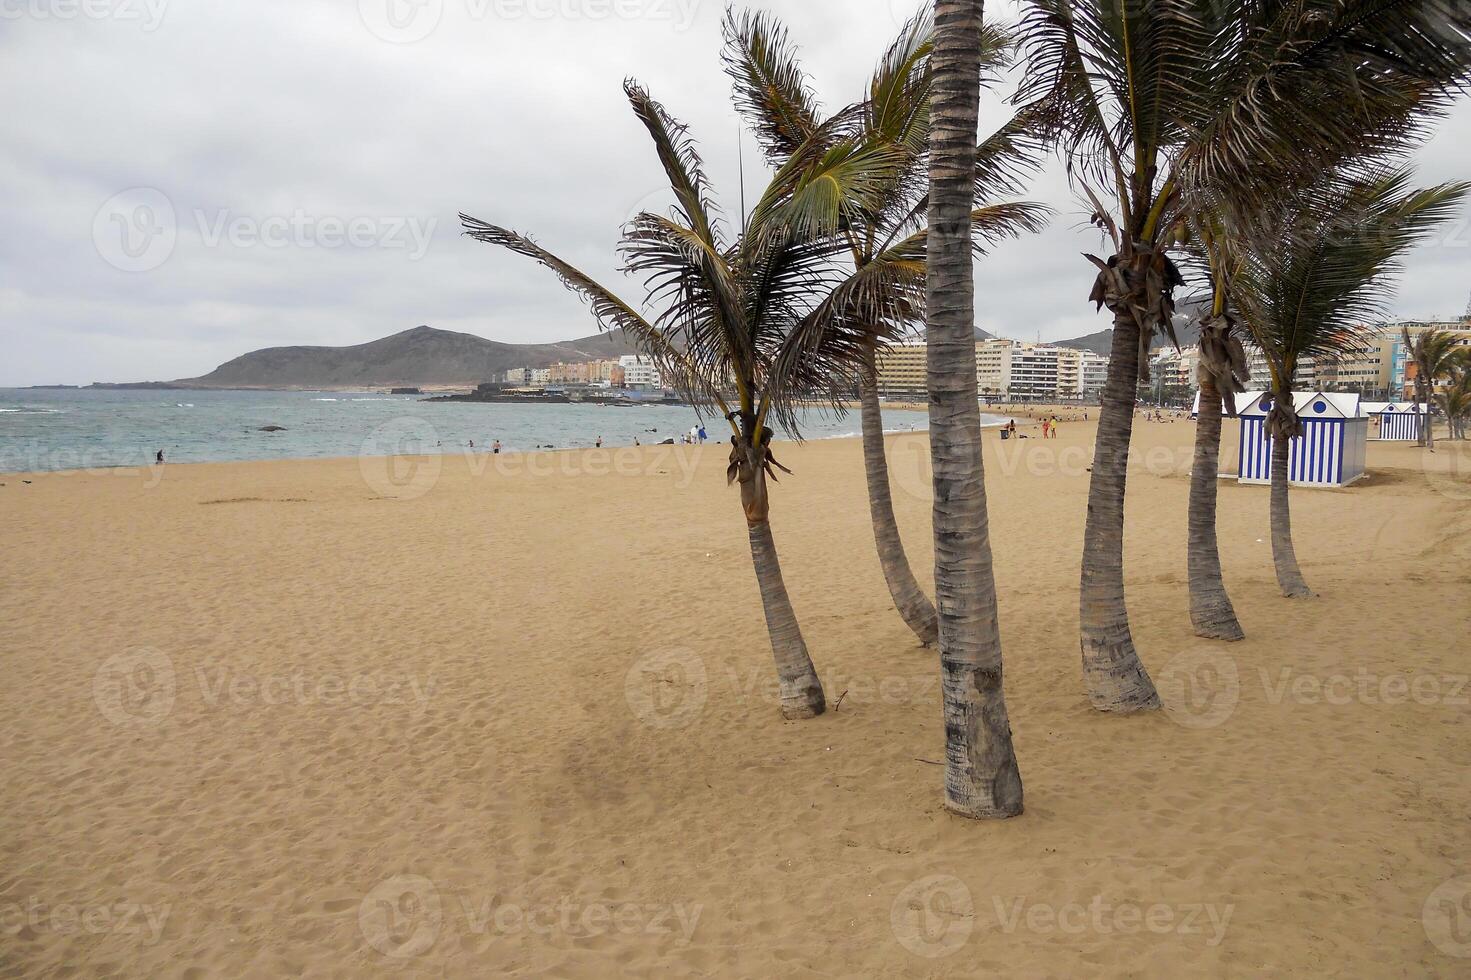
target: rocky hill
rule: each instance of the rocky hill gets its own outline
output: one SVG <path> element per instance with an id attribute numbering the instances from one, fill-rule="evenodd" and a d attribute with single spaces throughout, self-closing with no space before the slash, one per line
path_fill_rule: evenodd
<path id="1" fill-rule="evenodd" d="M 370 342 L 348 347 L 298 346 L 268 348 L 244 354 L 225 363 L 204 376 L 169 383 L 177 386 L 219 388 L 295 388 L 308 387 L 472 385 L 489 380 L 512 367 L 543 367 L 559 362 L 578 362 L 615 357 L 635 352 L 618 331 L 552 344 L 508 344 L 473 335 L 421 326 Z"/>

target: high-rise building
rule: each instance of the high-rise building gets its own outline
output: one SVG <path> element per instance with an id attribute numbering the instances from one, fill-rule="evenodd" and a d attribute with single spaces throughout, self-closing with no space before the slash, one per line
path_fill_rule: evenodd
<path id="1" fill-rule="evenodd" d="M 990 400 L 1014 399 L 1039 401 L 1093 398 L 1102 390 L 1107 374 L 1107 358 L 1089 351 L 999 338 L 977 341 L 975 348 L 977 386 L 980 397 Z M 927 347 L 923 342 L 891 346 L 880 358 L 878 364 L 878 385 L 881 394 L 889 398 L 923 398 L 926 391 Z"/>
<path id="2" fill-rule="evenodd" d="M 888 398 L 911 398 L 922 399 L 926 398 L 927 345 L 921 341 L 891 345 L 882 353 L 877 362 L 877 384 L 880 394 Z"/>
<path id="3" fill-rule="evenodd" d="M 625 355 L 619 359 L 619 364 L 623 370 L 625 387 L 637 389 L 658 389 L 663 387 L 659 370 L 653 359 L 638 355 Z"/>

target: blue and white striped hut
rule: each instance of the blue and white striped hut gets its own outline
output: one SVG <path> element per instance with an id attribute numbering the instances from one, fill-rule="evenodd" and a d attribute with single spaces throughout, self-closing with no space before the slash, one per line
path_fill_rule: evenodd
<path id="1" fill-rule="evenodd" d="M 1365 475 L 1366 449 L 1369 420 L 1359 412 L 1359 395 L 1349 393 L 1297 392 L 1294 399 L 1302 430 L 1289 446 L 1289 482 L 1295 486 L 1318 487 L 1341 487 L 1350 485 Z M 1271 392 L 1248 392 L 1237 396 L 1241 428 L 1238 481 L 1247 484 L 1269 484 L 1271 477 L 1271 441 L 1265 430 L 1266 417 L 1272 406 Z"/>
<path id="2" fill-rule="evenodd" d="M 1381 407 L 1376 405 L 1366 411 L 1366 415 L 1371 414 L 1379 420 L 1376 439 L 1386 441 L 1416 441 L 1419 437 L 1419 430 L 1424 406 L 1414 402 L 1402 402 L 1400 403 L 1386 403 Z"/>

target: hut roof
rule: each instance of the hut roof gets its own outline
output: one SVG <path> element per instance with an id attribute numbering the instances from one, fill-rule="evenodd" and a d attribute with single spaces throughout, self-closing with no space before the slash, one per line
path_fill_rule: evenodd
<path id="1" fill-rule="evenodd" d="M 1360 416 L 1360 396 L 1354 393 L 1317 391 L 1313 392 L 1294 392 L 1294 403 L 1298 415 L 1304 419 L 1322 418 L 1327 419 L 1352 419 Z M 1243 417 L 1264 417 L 1271 408 L 1272 394 L 1266 391 L 1253 391 L 1237 395 L 1239 414 Z"/>

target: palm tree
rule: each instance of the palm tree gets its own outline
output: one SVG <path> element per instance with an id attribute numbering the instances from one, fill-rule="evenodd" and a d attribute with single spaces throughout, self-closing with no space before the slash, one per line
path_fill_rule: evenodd
<path id="1" fill-rule="evenodd" d="M 1353 0 L 1285 5 L 1265 0 L 1025 0 L 1020 38 L 1027 65 L 1017 99 L 1053 121 L 1053 134 L 1113 251 L 1109 258 L 1087 256 L 1097 269 L 1091 300 L 1114 315 L 1111 360 L 1099 418 L 1085 529 L 1080 595 L 1080 639 L 1085 685 L 1096 709 L 1127 712 L 1159 707 L 1158 696 L 1132 642 L 1123 586 L 1123 523 L 1127 464 L 1137 383 L 1148 378 L 1146 351 L 1156 331 L 1173 337 L 1173 291 L 1183 280 L 1167 252 L 1182 240 L 1192 216 L 1216 208 L 1251 211 L 1288 187 L 1299 186 L 1350 151 L 1378 139 L 1393 147 L 1414 108 L 1430 111 L 1448 97 L 1421 79 L 1426 75 L 1456 77 L 1466 64 L 1471 11 L 1434 0 Z"/>
<path id="2" fill-rule="evenodd" d="M 1447 418 L 1450 438 L 1461 440 L 1466 439 L 1466 420 L 1471 417 L 1471 347 L 1460 346 L 1451 357 L 1447 376 L 1449 383 L 1438 396 L 1441 407 Z"/>
<path id="3" fill-rule="evenodd" d="M 1005 818 L 1022 812 L 1023 788 L 1014 752 L 1003 690 L 1003 665 L 985 492 L 975 360 L 972 218 L 981 67 L 983 3 L 979 0 L 936 0 L 929 168 L 927 263 L 928 363 L 936 588 L 946 749 L 946 805 L 955 812 L 978 818 Z"/>
<path id="4" fill-rule="evenodd" d="M 1416 402 L 1421 406 L 1419 417 L 1418 445 L 1434 449 L 1433 424 L 1431 410 L 1435 402 L 1434 390 L 1436 383 L 1450 374 L 1456 355 L 1457 341 L 1454 335 L 1439 329 L 1429 328 L 1412 337 L 1407 327 L 1402 327 L 1402 341 L 1416 369 L 1414 381 Z"/>
<path id="5" fill-rule="evenodd" d="M 727 483 L 737 483 L 778 677 L 783 716 L 806 719 L 825 711 L 825 698 L 785 587 L 769 520 L 770 501 L 767 479 L 786 469 L 773 458 L 771 421 L 796 434 L 800 400 L 817 397 L 836 403 L 848 390 L 861 363 L 860 351 L 874 340 L 850 333 L 850 309 L 861 309 L 867 331 L 891 331 L 901 312 L 833 288 L 841 278 L 836 262 L 846 247 L 837 232 L 841 215 L 874 207 L 879 185 L 888 175 L 883 153 L 840 140 L 822 150 L 818 164 L 805 152 L 774 176 L 740 235 L 728 241 L 692 139 L 641 86 L 630 80 L 624 88 L 636 114 L 650 135 L 677 203 L 667 215 L 640 213 L 625 226 L 620 250 L 626 271 L 644 279 L 648 304 L 661 310 L 652 321 L 578 269 L 521 234 L 460 214 L 467 235 L 537 260 L 587 301 L 601 328 L 617 328 L 659 366 L 662 377 L 693 403 L 715 407 L 732 429 Z"/>
<path id="6" fill-rule="evenodd" d="M 1291 441 L 1301 433 L 1293 394 L 1297 367 L 1307 358 L 1331 358 L 1347 354 L 1364 342 L 1368 324 L 1380 313 L 1389 294 L 1389 283 L 1403 255 L 1439 222 L 1451 216 L 1471 184 L 1444 184 L 1421 190 L 1410 188 L 1411 171 L 1401 168 L 1372 170 L 1363 176 L 1336 171 L 1260 218 L 1253 229 L 1237 229 L 1224 248 L 1240 263 L 1230 289 L 1254 342 L 1265 354 L 1271 378 L 1271 403 L 1264 426 L 1272 440 L 1270 514 L 1274 563 L 1282 594 L 1290 598 L 1312 597 L 1297 562 L 1290 524 L 1288 461 Z"/>
<path id="7" fill-rule="evenodd" d="M 849 284 L 886 282 L 919 320 L 923 314 L 925 207 L 932 74 L 933 22 L 927 11 L 907 22 L 872 74 L 865 100 L 830 119 L 823 119 L 785 28 L 769 14 L 729 12 L 724 23 L 726 68 L 734 83 L 735 103 L 756 134 L 769 163 L 778 169 L 815 140 L 856 140 L 866 146 L 883 148 L 902 163 L 885 185 L 881 209 L 855 214 L 843 224 L 853 269 Z M 938 639 L 937 614 L 911 571 L 893 509 L 877 380 L 877 344 L 865 348 L 858 386 L 865 471 L 873 531 L 881 567 L 896 609 L 924 646 Z M 1019 191 L 1018 178 L 1035 165 L 1038 147 L 1016 119 L 979 144 L 973 186 L 973 227 L 977 243 L 1039 229 L 1048 210 L 1038 205 L 993 200 Z M 981 61 L 986 70 L 1001 68 L 1007 60 L 1011 40 L 999 29 L 983 27 Z"/>
<path id="8" fill-rule="evenodd" d="M 1233 417 L 1237 414 L 1235 394 L 1243 392 L 1250 375 L 1243 346 L 1237 334 L 1234 316 L 1226 309 L 1224 290 L 1213 298 L 1210 313 L 1200 321 L 1198 380 L 1200 396 L 1190 486 L 1187 525 L 1187 566 L 1191 620 L 1197 636 L 1232 641 L 1245 638 L 1223 580 L 1216 530 L 1219 453 L 1223 413 Z"/>
<path id="9" fill-rule="evenodd" d="M 1471 416 L 1471 357 L 1459 357 L 1450 375 L 1450 382 L 1438 396 L 1441 407 L 1446 416 L 1449 430 L 1449 438 L 1461 440 L 1466 439 L 1466 422 Z M 1461 353 L 1466 354 L 1466 348 Z"/>

